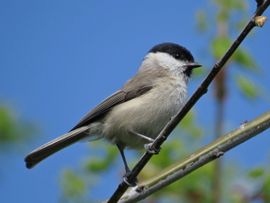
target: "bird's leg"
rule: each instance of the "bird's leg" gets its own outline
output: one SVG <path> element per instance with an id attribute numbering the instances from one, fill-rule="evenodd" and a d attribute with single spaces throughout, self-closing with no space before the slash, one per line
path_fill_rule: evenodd
<path id="1" fill-rule="evenodd" d="M 136 185 L 137 179 L 133 180 L 128 180 L 128 177 L 131 171 L 128 166 L 125 156 L 124 151 L 124 147 L 120 144 L 117 143 L 116 145 L 118 148 L 120 152 L 122 159 L 124 163 L 126 174 L 124 176 L 124 180 L 128 185 L 133 187 L 137 185 L 137 183 Z"/>
<path id="2" fill-rule="evenodd" d="M 120 152 L 122 160 L 123 160 L 125 168 L 126 173 L 130 173 L 130 170 L 127 163 L 124 152 L 124 148 L 121 146 L 123 145 L 117 144 L 116 145 L 118 148 Z"/>
<path id="3" fill-rule="evenodd" d="M 154 141 L 155 140 L 151 138 L 142 134 L 138 133 L 134 131 L 130 130 L 130 134 L 131 133 L 147 141 L 148 141 L 148 143 L 144 145 L 144 147 L 149 153 L 154 154 L 158 154 L 160 150 L 161 149 L 153 149 L 150 147 Z"/>
<path id="4" fill-rule="evenodd" d="M 151 143 L 155 140 L 151 138 L 142 134 L 136 132 L 132 130 L 129 130 L 129 132 L 147 141 L 150 143 Z"/>

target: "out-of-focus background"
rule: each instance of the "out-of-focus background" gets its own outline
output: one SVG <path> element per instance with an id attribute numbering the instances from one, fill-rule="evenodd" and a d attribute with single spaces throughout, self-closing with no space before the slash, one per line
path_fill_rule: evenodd
<path id="1" fill-rule="evenodd" d="M 95 202 L 104 200 L 112 194 L 123 174 L 123 165 L 116 149 L 105 142 L 97 142 L 92 144 L 78 143 L 54 155 L 31 170 L 25 168 L 23 159 L 25 155 L 36 147 L 66 132 L 89 110 L 120 87 L 129 78 L 134 75 L 144 56 L 153 45 L 163 42 L 176 42 L 191 50 L 196 60 L 204 65 L 203 70 L 196 72 L 190 82 L 189 95 L 194 91 L 216 60 L 220 57 L 255 10 L 255 1 L 231 0 L 195 1 L 158 1 L 154 0 L 144 1 L 63 1 L 10 0 L 0 2 L 0 164 L 0 202 L 10 203 L 39 202 Z M 269 95 L 270 83 L 269 63 L 270 39 L 270 25 L 268 21 L 264 27 L 255 29 L 242 44 L 241 48 L 204 97 L 199 102 L 183 123 L 181 128 L 177 128 L 159 156 L 155 157 L 143 174 L 141 179 L 157 174 L 159 170 L 178 160 L 212 140 L 216 137 L 269 110 L 270 99 Z M 176 183 L 148 200 L 154 202 L 270 202 L 269 151 L 270 136 L 268 131 L 228 152 L 221 162 L 204 167 L 199 171 Z M 129 151 L 128 156 L 131 165 L 135 163 L 141 153 Z M 269 16 L 269 10 L 264 15 Z"/>

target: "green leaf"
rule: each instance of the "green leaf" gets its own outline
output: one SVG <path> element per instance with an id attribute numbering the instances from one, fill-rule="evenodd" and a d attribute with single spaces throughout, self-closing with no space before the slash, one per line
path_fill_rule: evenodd
<path id="1" fill-rule="evenodd" d="M 63 173 L 62 180 L 61 182 L 63 186 L 64 192 L 66 196 L 74 198 L 74 197 L 78 197 L 84 194 L 86 190 L 86 186 L 84 180 L 79 176 L 71 170 L 65 170 Z"/>
<path id="2" fill-rule="evenodd" d="M 245 50 L 241 48 L 238 48 L 238 49 L 233 56 L 233 61 L 238 64 L 242 66 L 244 68 L 251 70 L 258 70 L 257 66 L 251 55 Z"/>
<path id="3" fill-rule="evenodd" d="M 86 170 L 93 172 L 98 172 L 106 170 L 110 167 L 113 161 L 114 161 L 118 154 L 117 149 L 113 146 L 107 146 L 106 152 L 105 156 L 97 157 L 97 155 L 94 159 L 92 156 L 89 160 L 88 159 L 85 165 Z"/>
<path id="4" fill-rule="evenodd" d="M 260 88 L 256 86 L 255 85 L 252 81 L 247 78 L 243 76 L 238 75 L 236 79 L 236 83 L 242 94 L 246 97 L 250 99 L 254 99 L 258 97 L 260 94 Z"/>
<path id="5" fill-rule="evenodd" d="M 270 178 L 269 173 L 267 177 L 265 177 L 265 178 L 262 189 L 262 195 L 264 196 L 264 200 L 266 200 L 263 202 L 269 202 L 270 200 Z"/>
<path id="6" fill-rule="evenodd" d="M 86 165 L 87 170 L 94 172 L 98 172 L 103 170 L 107 168 L 106 165 L 107 167 L 107 162 L 105 160 L 94 158 L 96 159 L 92 158 L 94 159 L 89 160 Z"/>
<path id="7" fill-rule="evenodd" d="M 207 30 L 208 28 L 208 26 L 206 25 L 208 25 L 206 17 L 206 13 L 202 10 L 198 10 L 200 11 L 197 11 L 196 16 L 197 22 L 197 26 L 199 30 L 199 31 L 203 32 Z"/>
<path id="8" fill-rule="evenodd" d="M 216 58 L 221 58 L 227 50 L 231 43 L 231 40 L 227 37 L 218 37 L 214 39 L 213 40 L 211 45 L 211 49 L 212 55 Z"/>
<path id="9" fill-rule="evenodd" d="M 14 127 L 18 124 L 14 124 L 16 123 L 14 116 L 12 116 L 11 111 L 8 109 L 4 107 L 0 107 L 0 142 L 10 142 L 14 140 L 16 140 L 16 133 Z"/>
<path id="10" fill-rule="evenodd" d="M 20 144 L 28 140 L 29 138 L 36 129 L 34 125 L 33 124 L 21 119 L 19 119 L 12 109 L 9 108 L 4 106 L 0 106 L 0 146 L 1 144 L 0 150 L 4 149 L 3 148 L 2 146 L 8 147 L 9 145 L 14 144 Z"/>
<path id="11" fill-rule="evenodd" d="M 262 177 L 264 174 L 264 169 L 262 168 L 258 168 L 251 170 L 248 175 L 250 176 L 248 177 L 255 178 Z"/>
<path id="12" fill-rule="evenodd" d="M 219 6 L 219 7 L 229 11 L 230 10 L 245 10 L 247 9 L 247 5 L 245 1 L 241 0 L 215 0 L 215 1 Z"/>
<path id="13" fill-rule="evenodd" d="M 207 68 L 205 67 L 199 67 L 201 68 L 197 68 L 192 71 L 192 78 L 195 79 L 206 75 L 207 73 Z"/>
<path id="14" fill-rule="evenodd" d="M 159 156 L 154 156 L 151 162 L 156 165 L 163 169 L 165 167 L 171 164 L 173 160 L 174 162 L 175 160 L 175 159 L 179 158 L 179 155 L 175 156 L 177 155 L 174 153 L 179 153 L 183 148 L 181 141 L 174 139 L 173 139 L 165 143 L 167 144 L 163 146 L 161 151 L 159 154 Z"/>
<path id="15" fill-rule="evenodd" d="M 184 118 L 181 122 L 179 126 L 182 129 L 186 131 L 186 132 L 194 137 L 200 137 L 202 134 L 202 129 L 197 125 L 195 120 L 196 118 L 195 113 L 192 111 L 190 111 Z"/>

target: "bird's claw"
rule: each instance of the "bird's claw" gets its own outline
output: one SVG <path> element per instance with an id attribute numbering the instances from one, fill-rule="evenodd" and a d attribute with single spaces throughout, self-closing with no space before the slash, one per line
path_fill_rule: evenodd
<path id="1" fill-rule="evenodd" d="M 137 183 L 138 181 L 136 177 L 134 180 L 129 180 L 129 178 L 131 171 L 127 171 L 125 175 L 123 176 L 123 180 L 129 187 L 133 187 L 137 186 Z"/>
<path id="2" fill-rule="evenodd" d="M 158 154 L 160 152 L 160 148 L 158 148 L 152 147 L 152 144 L 154 143 L 147 143 L 149 144 L 145 144 L 144 147 L 147 151 L 148 153 L 153 154 Z"/>

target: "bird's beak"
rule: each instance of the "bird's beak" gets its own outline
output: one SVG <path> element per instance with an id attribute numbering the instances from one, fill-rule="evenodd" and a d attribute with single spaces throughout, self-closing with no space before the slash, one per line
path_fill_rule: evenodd
<path id="1" fill-rule="evenodd" d="M 190 62 L 186 64 L 185 63 L 186 68 L 191 69 L 197 68 L 203 66 L 196 62 Z"/>

